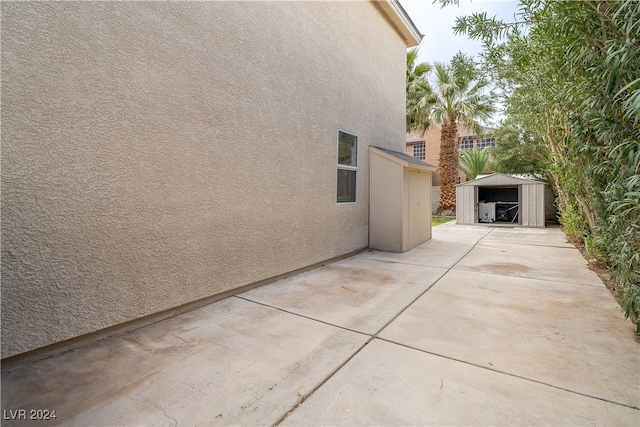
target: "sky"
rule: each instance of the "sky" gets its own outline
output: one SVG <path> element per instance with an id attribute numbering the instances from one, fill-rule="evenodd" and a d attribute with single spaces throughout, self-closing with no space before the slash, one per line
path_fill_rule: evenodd
<path id="1" fill-rule="evenodd" d="M 418 62 L 449 62 L 458 51 L 476 56 L 481 50 L 481 42 L 469 40 L 466 35 L 455 36 L 452 29 L 457 16 L 469 15 L 475 12 L 487 12 L 488 17 L 495 16 L 509 22 L 513 21 L 517 8 L 518 2 L 513 0 L 460 0 L 460 6 L 451 5 L 441 9 L 440 4 L 433 4 L 433 0 L 399 0 L 401 4 L 419 30 L 424 36 L 419 51 Z"/>

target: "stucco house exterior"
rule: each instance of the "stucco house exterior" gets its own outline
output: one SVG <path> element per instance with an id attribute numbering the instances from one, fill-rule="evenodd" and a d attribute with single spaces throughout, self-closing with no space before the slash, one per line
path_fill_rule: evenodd
<path id="1" fill-rule="evenodd" d="M 366 248 L 369 243 L 369 145 L 402 153 L 405 149 L 405 50 L 420 43 L 421 35 L 396 0 L 380 1 L 298 2 L 2 2 L 2 42 L 2 359 L 136 326 L 214 300 L 273 278 Z"/>

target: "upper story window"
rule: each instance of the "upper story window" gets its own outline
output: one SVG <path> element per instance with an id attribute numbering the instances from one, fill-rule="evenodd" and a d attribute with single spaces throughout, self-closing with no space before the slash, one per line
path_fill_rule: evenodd
<path id="1" fill-rule="evenodd" d="M 425 160 L 425 144 L 417 144 L 413 146 L 413 157 L 414 157 L 420 160 Z"/>
<path id="2" fill-rule="evenodd" d="M 478 140 L 477 145 L 478 148 L 481 149 L 488 147 L 495 147 L 495 138 L 491 137 L 487 137 L 489 138 L 483 138 Z"/>
<path id="3" fill-rule="evenodd" d="M 358 136 L 341 131 L 338 131 L 338 149 L 337 182 L 337 203 L 356 202 L 357 175 L 358 169 L 357 161 L 358 147 Z"/>
<path id="4" fill-rule="evenodd" d="M 468 137 L 460 137 L 458 141 L 458 148 L 459 150 L 472 149 L 474 146 L 474 140 Z"/>

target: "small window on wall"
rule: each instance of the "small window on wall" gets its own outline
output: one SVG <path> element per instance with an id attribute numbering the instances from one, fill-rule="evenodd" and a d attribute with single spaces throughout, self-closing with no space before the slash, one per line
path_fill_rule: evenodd
<path id="1" fill-rule="evenodd" d="M 491 137 L 492 138 L 484 138 L 478 141 L 477 147 L 480 149 L 482 149 L 488 147 L 495 147 L 495 138 Z"/>
<path id="2" fill-rule="evenodd" d="M 474 140 L 467 137 L 460 137 L 458 140 L 458 149 L 461 150 L 472 149 L 474 146 Z"/>
<path id="3" fill-rule="evenodd" d="M 356 202 L 357 170 L 358 170 L 357 163 L 358 137 L 342 131 L 338 131 L 338 156 L 337 179 L 337 202 L 341 203 Z"/>
<path id="4" fill-rule="evenodd" d="M 423 144 L 418 144 L 413 146 L 413 157 L 414 157 L 420 160 L 425 160 L 425 145 Z"/>

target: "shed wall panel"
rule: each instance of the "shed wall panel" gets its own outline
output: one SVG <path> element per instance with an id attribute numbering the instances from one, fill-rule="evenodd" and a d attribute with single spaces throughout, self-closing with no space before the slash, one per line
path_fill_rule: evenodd
<path id="1" fill-rule="evenodd" d="M 372 152 L 371 157 L 371 170 L 370 185 L 371 189 L 370 200 L 370 239 L 369 246 L 377 249 L 395 252 L 403 252 L 403 236 L 405 232 L 403 228 L 403 203 L 407 196 L 401 191 L 403 184 L 403 169 L 402 165 L 390 161 Z"/>
<path id="2" fill-rule="evenodd" d="M 408 235 L 406 241 L 408 245 L 405 250 L 408 250 L 430 239 L 431 235 L 431 217 L 430 204 L 431 182 L 431 173 L 413 171 L 405 169 L 405 179 L 407 180 L 408 194 Z"/>
<path id="3" fill-rule="evenodd" d="M 544 192 L 544 184 L 530 184 L 528 185 L 522 185 L 522 199 L 520 202 L 520 208 L 523 226 L 532 227 L 544 227 L 545 223 Z"/>
<path id="4" fill-rule="evenodd" d="M 531 186 L 526 185 L 522 185 L 520 193 L 521 197 L 519 204 L 519 214 L 521 218 L 521 224 L 524 226 L 529 226 L 531 219 L 531 207 L 529 202 L 530 198 L 530 194 L 529 187 Z M 535 211 L 533 214 L 535 215 Z"/>
<path id="5" fill-rule="evenodd" d="M 456 186 L 456 193 L 457 200 L 456 207 L 456 219 L 459 224 L 474 224 L 476 221 L 476 213 L 477 207 L 475 201 L 475 195 L 476 187 L 472 186 Z"/>

